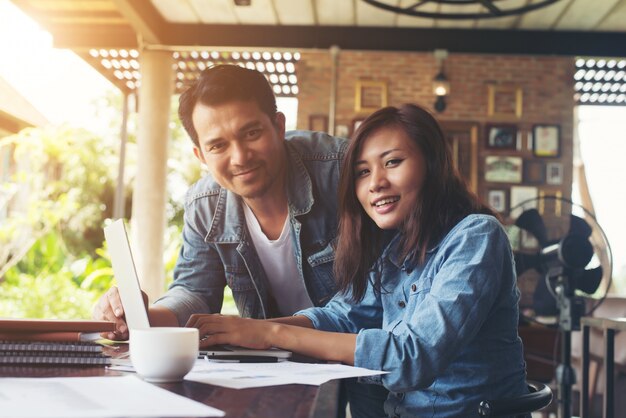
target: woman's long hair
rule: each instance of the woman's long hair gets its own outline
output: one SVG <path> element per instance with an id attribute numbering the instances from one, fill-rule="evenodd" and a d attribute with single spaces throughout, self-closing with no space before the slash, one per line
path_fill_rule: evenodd
<path id="1" fill-rule="evenodd" d="M 405 104 L 399 107 L 385 107 L 373 113 L 358 128 L 348 148 L 344 159 L 339 186 L 339 235 L 334 268 L 340 291 L 346 292 L 350 290 L 354 301 L 362 301 L 367 285 L 369 272 L 382 253 L 386 235 L 365 212 L 357 197 L 355 187 L 355 164 L 365 139 L 382 128 L 401 128 L 422 152 L 427 167 L 423 186 L 413 206 L 414 210 L 405 219 L 401 228 L 400 254 L 402 259 L 410 258 L 414 262 L 420 264 L 424 262 L 427 250 L 437 244 L 450 229 L 466 216 L 473 213 L 482 213 L 497 216 L 494 212 L 480 201 L 469 189 L 454 167 L 449 146 L 437 121 L 426 109 L 413 104 Z M 374 288 L 380 290 L 380 277 L 376 274 Z"/>

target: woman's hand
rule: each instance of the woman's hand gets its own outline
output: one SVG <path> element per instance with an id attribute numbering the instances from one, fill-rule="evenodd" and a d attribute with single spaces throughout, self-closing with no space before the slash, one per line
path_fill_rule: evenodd
<path id="1" fill-rule="evenodd" d="M 275 320 L 265 320 L 247 319 L 236 316 L 225 316 L 218 314 L 193 314 L 185 326 L 198 328 L 200 337 L 200 348 L 220 344 L 228 344 L 257 349 L 267 349 L 271 347 L 275 347 L 291 351 L 322 360 L 339 361 L 353 366 L 357 334 L 348 334 L 332 332 L 327 332 L 311 329 L 312 325 L 310 321 L 304 317 L 283 318 Z"/>
<path id="2" fill-rule="evenodd" d="M 266 349 L 274 346 L 272 338 L 279 324 L 267 321 L 251 319 L 241 318 L 237 316 L 226 316 L 218 314 L 193 314 L 187 322 L 186 327 L 193 327 L 198 328 L 200 337 L 200 348 L 212 345 L 223 344 L 228 344 L 257 349 Z"/>

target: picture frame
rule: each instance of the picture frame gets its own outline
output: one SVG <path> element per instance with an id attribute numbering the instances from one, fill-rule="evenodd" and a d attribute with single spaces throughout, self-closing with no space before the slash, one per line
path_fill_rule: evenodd
<path id="1" fill-rule="evenodd" d="M 559 162 L 551 162 L 546 165 L 546 184 L 551 185 L 561 185 L 563 182 L 563 164 Z"/>
<path id="2" fill-rule="evenodd" d="M 324 132 L 328 132 L 328 116 L 321 114 L 310 114 L 309 117 L 309 130 L 312 131 Z"/>
<path id="3" fill-rule="evenodd" d="M 524 162 L 523 173 L 524 183 L 533 184 L 544 184 L 546 180 L 546 167 L 542 161 L 530 160 Z"/>
<path id="4" fill-rule="evenodd" d="M 537 124 L 533 126 L 533 155 L 537 157 L 560 157 L 560 125 Z"/>
<path id="5" fill-rule="evenodd" d="M 487 125 L 485 130 L 486 132 L 486 148 L 491 149 L 496 149 L 515 150 L 517 147 L 517 137 L 518 135 L 517 126 L 512 124 L 497 124 L 495 125 Z"/>
<path id="6" fill-rule="evenodd" d="M 490 182 L 517 183 L 522 183 L 522 175 L 523 161 L 521 157 L 501 156 L 487 156 L 485 159 L 485 181 Z"/>
<path id="7" fill-rule="evenodd" d="M 492 83 L 487 85 L 487 93 L 488 97 L 487 110 L 487 116 L 497 119 L 520 119 L 522 116 L 523 100 L 523 92 L 521 86 L 508 84 L 504 85 L 497 85 Z"/>
<path id="8" fill-rule="evenodd" d="M 506 212 L 507 208 L 507 191 L 503 189 L 492 189 L 488 190 L 487 197 L 488 204 L 496 211 L 501 213 Z"/>
<path id="9" fill-rule="evenodd" d="M 510 190 L 510 200 L 509 198 L 510 214 L 511 218 L 516 218 L 525 210 L 533 208 L 537 208 L 537 200 L 533 200 L 539 196 L 539 188 L 532 186 L 512 186 Z"/>
<path id="10" fill-rule="evenodd" d="M 355 89 L 355 112 L 358 114 L 368 114 L 387 106 L 388 100 L 387 83 L 384 81 L 374 81 L 360 80 L 356 82 Z"/>

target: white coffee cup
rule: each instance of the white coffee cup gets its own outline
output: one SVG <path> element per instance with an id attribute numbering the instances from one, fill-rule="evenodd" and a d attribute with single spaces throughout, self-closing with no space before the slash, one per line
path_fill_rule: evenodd
<path id="1" fill-rule="evenodd" d="M 133 366 L 138 374 L 145 380 L 151 382 L 172 382 L 181 381 L 186 374 L 192 369 L 198 355 L 199 334 L 197 328 L 158 327 L 143 329 L 130 329 L 130 356 Z"/>

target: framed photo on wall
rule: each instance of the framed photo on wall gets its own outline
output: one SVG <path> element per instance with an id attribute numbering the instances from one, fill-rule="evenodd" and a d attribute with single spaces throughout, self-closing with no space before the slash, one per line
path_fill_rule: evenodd
<path id="1" fill-rule="evenodd" d="M 532 160 L 528 160 L 524 162 L 523 173 L 524 171 L 524 183 L 535 184 L 543 184 L 546 179 L 546 172 L 545 174 L 546 167 L 543 161 Z"/>
<path id="2" fill-rule="evenodd" d="M 533 154 L 538 157 L 560 157 L 560 125 L 534 125 L 533 130 Z"/>
<path id="3" fill-rule="evenodd" d="M 549 185 L 561 185 L 563 181 L 563 164 L 559 162 L 551 162 L 547 164 L 546 173 L 546 183 Z"/>
<path id="4" fill-rule="evenodd" d="M 487 156 L 485 160 L 485 180 L 489 182 L 522 183 L 522 171 L 523 163 L 521 157 L 491 156 Z"/>
<path id="5" fill-rule="evenodd" d="M 525 210 L 533 208 L 537 208 L 537 200 L 534 199 L 539 196 L 539 191 L 537 187 L 523 186 L 513 186 L 510 190 L 510 215 L 512 218 L 516 218 Z"/>
<path id="6" fill-rule="evenodd" d="M 508 84 L 506 85 L 490 84 L 487 86 L 488 92 L 487 114 L 490 118 L 507 119 L 520 119 L 522 115 L 522 106 L 523 94 L 521 86 Z"/>
<path id="7" fill-rule="evenodd" d="M 488 203 L 492 208 L 498 212 L 506 212 L 507 208 L 506 190 L 502 189 L 493 189 L 488 191 L 487 197 Z"/>
<path id="8" fill-rule="evenodd" d="M 387 106 L 388 93 L 387 90 L 387 83 L 383 81 L 360 80 L 356 82 L 355 89 L 355 112 L 359 114 L 369 114 L 383 107 Z"/>
<path id="9" fill-rule="evenodd" d="M 514 150 L 517 146 L 517 126 L 510 124 L 500 124 L 496 125 L 486 125 L 486 147 L 490 149 L 499 149 Z"/>

